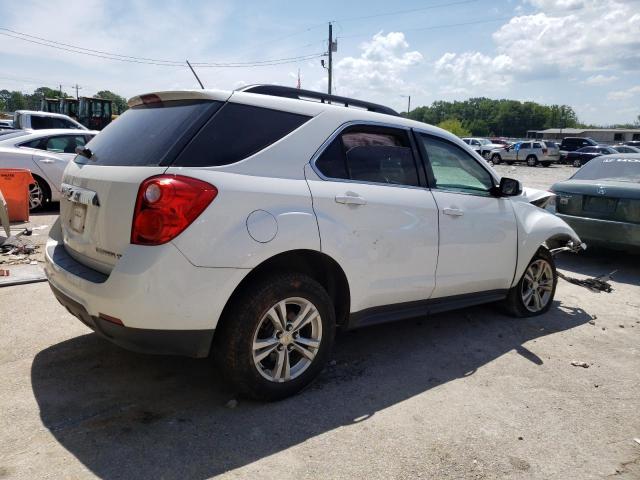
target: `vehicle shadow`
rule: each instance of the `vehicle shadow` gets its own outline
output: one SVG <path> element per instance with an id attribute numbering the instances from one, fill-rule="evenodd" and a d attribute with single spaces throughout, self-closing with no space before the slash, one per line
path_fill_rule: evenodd
<path id="1" fill-rule="evenodd" d="M 32 364 L 32 384 L 43 424 L 61 444 L 95 474 L 102 478 L 170 479 L 205 478 L 246 465 L 334 429 L 367 419 L 384 409 L 443 384 L 471 375 L 488 363 L 514 349 L 536 368 L 544 361 L 523 345 L 530 340 L 576 327 L 590 320 L 591 316 L 581 309 L 565 307 L 556 302 L 551 311 L 540 317 L 518 320 L 501 315 L 493 306 L 477 307 L 435 316 L 373 327 L 339 335 L 334 349 L 334 359 L 312 386 L 297 396 L 275 403 L 257 403 L 240 398 L 236 406 L 234 394 L 213 370 L 209 361 L 162 356 L 145 356 L 124 351 L 90 333 L 52 346 L 38 353 Z"/>
<path id="2" fill-rule="evenodd" d="M 614 282 L 622 283 L 636 286 L 640 286 L 640 254 L 628 252 L 611 250 L 600 247 L 590 247 L 586 250 L 577 254 L 563 253 L 556 258 L 557 267 L 562 270 L 565 270 L 587 276 L 599 276 L 608 274 L 614 271 L 613 278 Z"/>

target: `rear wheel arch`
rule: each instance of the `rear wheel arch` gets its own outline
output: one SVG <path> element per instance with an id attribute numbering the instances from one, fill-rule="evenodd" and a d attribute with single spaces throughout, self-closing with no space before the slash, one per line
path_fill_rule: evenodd
<path id="1" fill-rule="evenodd" d="M 326 290 L 334 305 L 336 322 L 338 326 L 345 325 L 348 319 L 350 308 L 350 293 L 348 281 L 345 273 L 338 263 L 331 257 L 318 251 L 301 249 L 284 252 L 269 258 L 251 270 L 238 285 L 227 301 L 220 317 L 220 322 L 224 322 L 226 318 L 230 318 L 229 311 L 233 306 L 235 299 L 253 283 L 275 273 L 292 272 L 304 274 L 315 280 Z"/>

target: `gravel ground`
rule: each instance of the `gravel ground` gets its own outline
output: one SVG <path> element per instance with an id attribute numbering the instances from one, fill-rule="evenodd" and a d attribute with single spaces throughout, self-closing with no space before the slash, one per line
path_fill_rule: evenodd
<path id="1" fill-rule="evenodd" d="M 46 284 L 0 288 L 0 478 L 203 479 L 219 475 L 223 478 L 344 479 L 472 478 L 557 479 L 640 479 L 640 414 L 640 258 L 610 251 L 589 251 L 580 255 L 567 255 L 558 260 L 563 271 L 577 275 L 595 275 L 618 269 L 612 294 L 596 294 L 560 281 L 553 309 L 542 317 L 515 321 L 489 305 L 350 332 L 338 337 L 333 361 L 312 387 L 294 398 L 269 405 L 239 399 L 221 381 L 208 361 L 133 354 L 100 340 L 55 301 Z M 498 166 L 500 173 L 523 180 L 526 185 L 543 188 L 572 174 L 572 167 L 535 168 Z M 37 216 L 35 222 L 50 225 L 56 219 L 53 211 Z M 588 368 L 570 365 L 574 361 L 587 363 Z"/>

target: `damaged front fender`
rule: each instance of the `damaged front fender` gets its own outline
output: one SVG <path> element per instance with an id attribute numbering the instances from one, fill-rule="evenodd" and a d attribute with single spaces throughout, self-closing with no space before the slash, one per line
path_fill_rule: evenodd
<path id="1" fill-rule="evenodd" d="M 575 248 L 584 246 L 575 231 L 560 218 L 526 201 L 513 203 L 518 226 L 518 255 L 517 264 L 512 286 L 516 285 L 523 274 L 527 266 L 541 245 L 546 245 L 550 250 L 568 246 L 569 241 Z"/>

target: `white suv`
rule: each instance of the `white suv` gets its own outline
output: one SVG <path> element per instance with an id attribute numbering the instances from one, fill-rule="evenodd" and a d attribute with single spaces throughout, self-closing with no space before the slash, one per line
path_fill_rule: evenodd
<path id="1" fill-rule="evenodd" d="M 580 241 L 575 232 L 560 219 L 532 204 L 516 180 L 501 178 L 461 140 L 443 130 L 401 117 L 385 107 L 346 98 L 263 84 L 238 91 L 173 91 L 142 95 L 129 100 L 130 109 L 96 136 L 65 170 L 60 219 L 53 227 L 46 248 L 46 271 L 53 293 L 67 309 L 100 335 L 120 345 L 137 351 L 205 357 L 212 353 L 227 376 L 241 392 L 256 398 L 275 399 L 290 395 L 311 382 L 329 358 L 336 328 L 352 328 L 501 300 L 515 316 L 531 316 L 550 309 L 556 286 L 555 266 L 549 249 Z"/>

